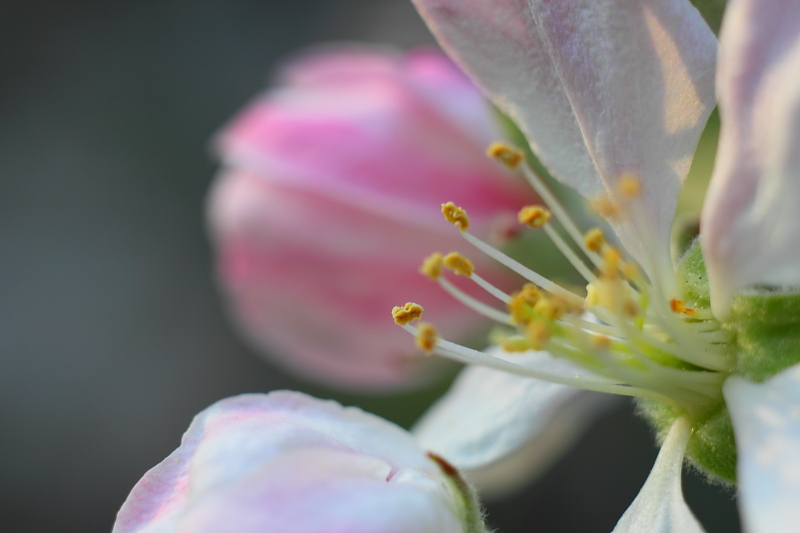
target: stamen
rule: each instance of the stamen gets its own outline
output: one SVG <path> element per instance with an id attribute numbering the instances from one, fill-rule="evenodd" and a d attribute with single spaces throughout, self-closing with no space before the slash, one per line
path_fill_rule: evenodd
<path id="1" fill-rule="evenodd" d="M 503 143 L 494 143 L 486 153 L 511 170 L 519 169 L 548 206 L 527 206 L 518 213 L 519 222 L 533 228 L 543 228 L 552 242 L 588 282 L 585 299 L 535 272 L 468 232 L 470 222 L 465 210 L 451 202 L 442 204 L 442 213 L 474 247 L 532 282 L 510 296 L 476 274 L 472 263 L 457 252 L 430 255 L 419 270 L 472 310 L 514 329 L 512 334 L 498 327 L 493 342 L 508 352 L 543 350 L 579 366 L 592 374 L 557 375 L 520 365 L 440 339 L 431 324 L 410 325 L 421 318 L 422 308 L 413 302 L 393 309 L 394 321 L 417 336 L 417 345 L 426 352 L 433 352 L 464 363 L 477 364 L 522 375 L 591 390 L 647 398 L 674 406 L 696 417 L 705 416 L 721 402 L 721 384 L 730 371 L 734 360 L 725 348 L 730 338 L 706 308 L 696 310 L 677 298 L 669 299 L 671 286 L 662 271 L 649 269 L 649 257 L 640 258 L 646 275 L 616 247 L 609 244 L 600 228 L 581 234 L 553 194 L 526 163 L 522 153 Z M 642 194 L 642 181 L 635 173 L 620 174 L 613 190 L 592 202 L 596 210 L 607 219 L 623 215 L 634 220 L 643 212 L 640 203 L 631 202 Z M 442 276 L 443 267 L 468 277 L 507 306 L 507 314 L 470 296 Z M 553 215 L 576 244 L 567 243 L 561 230 L 550 222 Z M 587 258 L 596 266 L 594 273 L 586 263 Z"/>
<path id="2" fill-rule="evenodd" d="M 477 274 L 474 271 L 470 278 L 472 280 L 482 288 L 488 292 L 493 296 L 504 303 L 508 303 L 510 301 L 511 297 L 507 294 L 484 279 Z"/>
<path id="3" fill-rule="evenodd" d="M 526 283 L 519 292 L 513 293 L 507 305 L 511 318 L 512 324 L 526 324 L 533 317 L 532 312 L 534 307 L 542 296 L 542 294 L 534 284 Z"/>
<path id="4" fill-rule="evenodd" d="M 521 209 L 518 214 L 518 220 L 521 224 L 525 224 L 534 229 L 541 228 L 548 222 L 552 215 L 550 211 L 540 206 L 526 206 Z"/>
<path id="5" fill-rule="evenodd" d="M 465 293 L 451 283 L 443 277 L 437 280 L 442 288 L 463 304 L 478 313 L 502 324 L 511 325 L 512 321 L 511 315 L 499 311 Z"/>
<path id="6" fill-rule="evenodd" d="M 688 308 L 683 301 L 674 298 L 670 300 L 670 307 L 673 312 L 677 314 L 684 314 L 691 317 L 694 317 L 696 313 L 694 309 Z"/>
<path id="7" fill-rule="evenodd" d="M 486 154 L 490 157 L 495 159 L 509 169 L 514 170 L 518 169 L 524 158 L 523 154 L 518 150 L 503 142 L 493 142 L 487 149 Z"/>
<path id="8" fill-rule="evenodd" d="M 461 232 L 463 237 L 477 248 L 500 263 L 522 276 L 548 291 L 580 305 L 582 298 L 573 293 L 507 256 L 493 247 L 482 241 L 468 232 Z"/>
<path id="9" fill-rule="evenodd" d="M 542 179 L 526 164 L 521 164 L 520 169 L 523 175 L 529 183 L 535 190 L 544 203 L 551 211 L 564 228 L 568 234 L 587 256 L 598 266 L 600 262 L 589 251 L 584 245 L 581 233 L 564 208 Z"/>
<path id="10" fill-rule="evenodd" d="M 605 237 L 601 229 L 597 228 L 588 231 L 584 236 L 584 242 L 586 247 L 591 251 L 597 254 L 601 253 L 606 243 Z"/>
<path id="11" fill-rule="evenodd" d="M 424 309 L 418 304 L 411 302 L 407 302 L 403 307 L 395 306 L 392 310 L 392 315 L 396 324 L 403 326 L 407 325 L 416 320 L 420 319 Z"/>
<path id="12" fill-rule="evenodd" d="M 585 265 L 577 255 L 561 237 L 550 225 L 545 225 L 544 229 L 546 233 L 551 240 L 568 261 L 587 282 L 593 282 L 596 278 L 589 268 Z"/>
<path id="13" fill-rule="evenodd" d="M 458 252 L 452 252 L 444 257 L 444 266 L 458 275 L 463 275 L 467 277 L 471 276 L 474 270 L 474 267 L 472 263 Z"/>
<path id="14" fill-rule="evenodd" d="M 442 253 L 436 252 L 425 258 L 419 271 L 433 281 L 438 280 L 441 275 L 444 263 Z"/>
<path id="15" fill-rule="evenodd" d="M 529 350 L 532 348 L 528 342 L 525 338 L 521 336 L 516 335 L 514 336 L 506 337 L 499 342 L 504 351 L 509 352 L 524 352 Z"/>
<path id="16" fill-rule="evenodd" d="M 678 404 L 671 398 L 656 391 L 634 387 L 606 378 L 575 375 L 571 376 L 542 371 L 511 362 L 445 340 L 441 338 L 434 349 L 436 354 L 464 364 L 475 364 L 518 375 L 580 388 L 587 390 L 627 396 L 640 397 L 665 403 L 680 408 Z M 416 336 L 417 328 L 408 324 L 405 329 Z"/>
<path id="17" fill-rule="evenodd" d="M 458 227 L 460 231 L 464 232 L 470 227 L 470 222 L 465 210 L 457 206 L 452 202 L 447 202 L 441 206 L 442 213 L 448 222 Z"/>
<path id="18" fill-rule="evenodd" d="M 543 322 L 539 321 L 531 321 L 525 329 L 525 337 L 531 348 L 538 351 L 542 350 L 551 338 L 550 328 Z"/>
<path id="19" fill-rule="evenodd" d="M 418 348 L 428 354 L 432 354 L 435 347 L 439 339 L 436 328 L 431 324 L 426 322 L 422 322 L 417 326 L 416 344 Z"/>

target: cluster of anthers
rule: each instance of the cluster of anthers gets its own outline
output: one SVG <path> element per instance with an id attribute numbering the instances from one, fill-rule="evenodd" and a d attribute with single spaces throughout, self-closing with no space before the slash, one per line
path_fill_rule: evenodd
<path id="1" fill-rule="evenodd" d="M 581 233 L 547 186 L 525 162 L 522 153 L 502 143 L 494 143 L 486 153 L 514 171 L 519 171 L 531 183 L 546 206 L 525 206 L 519 213 L 519 223 L 545 232 L 560 251 L 588 283 L 585 297 L 544 277 L 468 232 L 470 224 L 466 211 L 450 202 L 442 205 L 442 213 L 470 244 L 528 280 L 520 290 L 509 295 L 478 275 L 470 261 L 458 253 L 434 254 L 425 259 L 421 272 L 473 310 L 506 327 L 499 344 L 508 354 L 502 358 L 439 338 L 434 326 L 421 320 L 423 307 L 413 302 L 392 310 L 395 322 L 416 336 L 419 349 L 467 364 L 477 364 L 516 374 L 596 391 L 632 396 L 667 403 L 700 421 L 721 403 L 721 384 L 733 368 L 733 359 L 729 352 L 729 334 L 722 329 L 707 307 L 666 296 L 663 283 L 648 278 L 634 261 L 625 257 L 619 248 L 608 241 L 600 228 Z M 615 196 L 596 199 L 591 205 L 605 218 L 624 217 L 626 204 L 641 194 L 641 181 L 631 174 L 619 178 Z M 550 373 L 515 361 L 512 353 L 543 349 L 555 357 L 565 359 L 589 371 L 570 374 Z M 466 294 L 443 275 L 445 270 L 467 277 L 505 306 L 504 311 Z M 565 233 L 575 243 L 573 248 L 561 234 Z M 552 218 L 560 224 L 561 230 L 555 229 Z"/>

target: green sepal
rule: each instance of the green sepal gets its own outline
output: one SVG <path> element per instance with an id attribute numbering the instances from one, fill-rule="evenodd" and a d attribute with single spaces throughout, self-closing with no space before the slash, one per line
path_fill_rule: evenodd
<path id="1" fill-rule="evenodd" d="M 692 465 L 714 482 L 725 484 L 736 484 L 736 450 L 733 430 L 727 408 L 723 402 L 703 421 L 694 421 L 694 430 L 688 444 L 686 455 Z M 678 416 L 686 415 L 665 404 L 641 399 L 637 401 L 638 412 L 656 429 L 658 441 L 661 442 Z"/>
<path id="2" fill-rule="evenodd" d="M 737 294 L 733 299 L 730 316 L 724 327 L 734 333 L 737 353 L 737 365 L 735 373 L 757 382 L 762 382 L 783 370 L 800 362 L 800 293 L 792 293 L 773 291 L 764 289 Z"/>
<path id="3" fill-rule="evenodd" d="M 683 296 L 687 302 L 697 308 L 704 309 L 710 308 L 710 295 L 706 267 L 699 242 L 696 238 L 693 243 L 689 246 L 678 264 L 677 275 L 684 292 Z"/>
<path id="4" fill-rule="evenodd" d="M 464 478 L 458 470 L 445 459 L 429 451 L 428 456 L 439 468 L 444 477 L 447 489 L 451 497 L 454 512 L 462 522 L 464 533 L 488 533 L 484 523 L 484 516 L 475 490 Z"/>

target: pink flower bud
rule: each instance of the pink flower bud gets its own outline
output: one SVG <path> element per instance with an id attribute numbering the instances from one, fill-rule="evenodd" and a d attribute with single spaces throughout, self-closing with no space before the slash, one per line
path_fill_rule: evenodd
<path id="1" fill-rule="evenodd" d="M 477 502 L 456 471 L 440 459 L 427 456 L 406 431 L 382 419 L 355 408 L 344 408 L 335 402 L 318 400 L 300 393 L 281 391 L 268 394 L 249 394 L 222 400 L 198 414 L 185 434 L 180 447 L 139 481 L 118 514 L 113 533 L 174 533 L 182 530 L 197 533 L 267 533 L 471 533 L 484 531 Z"/>
<path id="2" fill-rule="evenodd" d="M 467 252 L 482 275 L 502 284 L 505 273 L 468 246 L 441 217 L 439 205 L 451 200 L 468 210 L 475 232 L 486 237 L 498 229 L 498 222 L 533 200 L 531 190 L 516 177 L 484 155 L 487 145 L 501 136 L 492 110 L 468 80 L 441 54 L 429 50 L 402 54 L 359 48 L 319 51 L 284 67 L 276 87 L 256 99 L 219 135 L 216 145 L 224 165 L 209 197 L 210 230 L 218 252 L 219 275 L 233 315 L 252 344 L 298 372 L 329 383 L 384 390 L 413 383 L 427 367 L 405 332 L 395 326 L 389 313 L 394 306 L 416 298 L 443 334 L 455 339 L 474 331 L 484 320 L 437 288 L 417 271 L 424 257 L 434 250 Z"/>

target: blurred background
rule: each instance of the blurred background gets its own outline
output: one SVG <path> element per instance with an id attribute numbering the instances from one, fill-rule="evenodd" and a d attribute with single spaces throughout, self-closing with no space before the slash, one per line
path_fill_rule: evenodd
<path id="1" fill-rule="evenodd" d="M 204 224 L 204 197 L 217 167 L 208 152 L 208 138 L 265 85 L 270 70 L 287 54 L 318 41 L 343 40 L 388 43 L 404 47 L 433 41 L 407 0 L 277 0 L 245 1 L 177 0 L 34 2 L 6 0 L 0 4 L 0 318 L 0 532 L 108 532 L 116 512 L 139 477 L 174 449 L 194 414 L 216 400 L 233 394 L 291 388 L 361 406 L 408 426 L 446 385 L 400 397 L 367 398 L 325 389 L 295 379 L 260 359 L 237 338 L 221 311 Z M 516 495 L 488 505 L 489 522 L 501 532 L 609 532 L 637 493 L 657 454 L 649 430 L 625 403 L 596 423 L 581 442 L 540 479 Z M 689 473 L 685 475 L 685 495 L 709 533 L 739 531 L 732 494 Z M 707 175 L 713 148 L 713 132 L 698 163 L 697 175 Z M 697 204 L 696 190 L 685 201 Z"/>

